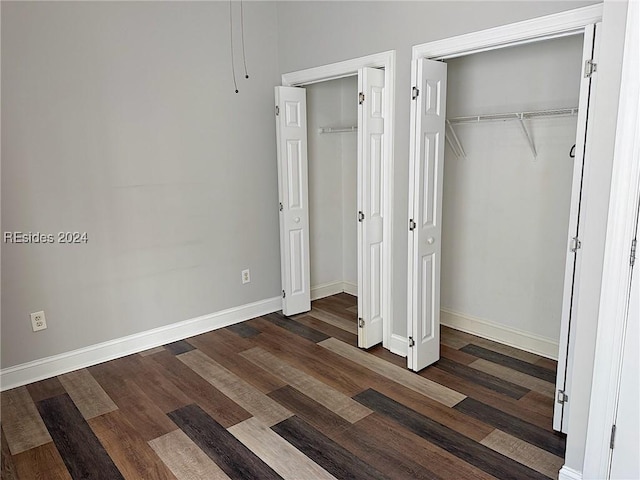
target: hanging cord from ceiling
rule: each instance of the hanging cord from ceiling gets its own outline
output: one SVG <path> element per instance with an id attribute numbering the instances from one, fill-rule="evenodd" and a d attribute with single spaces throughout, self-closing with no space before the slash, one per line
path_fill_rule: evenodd
<path id="1" fill-rule="evenodd" d="M 571 148 L 569 153 L 569 157 L 571 158 L 575 158 L 575 151 L 576 145 L 574 144 Z"/>
<path id="2" fill-rule="evenodd" d="M 232 76 L 234 85 L 235 93 L 239 93 L 236 80 L 234 60 L 233 36 L 233 27 L 232 0 L 229 0 L 229 8 L 230 30 L 230 48 L 231 60 Z"/>
<path id="3" fill-rule="evenodd" d="M 244 18 L 243 11 L 243 1 L 241 0 L 240 3 L 240 9 L 241 17 L 240 15 L 241 23 L 241 28 L 242 50 L 243 60 L 245 75 L 245 79 L 248 79 L 249 77 L 247 69 L 246 60 L 245 48 L 244 35 L 244 23 L 243 16 Z"/>
<path id="4" fill-rule="evenodd" d="M 235 93 L 240 93 L 237 84 L 235 68 L 234 48 L 233 35 L 233 0 L 229 0 L 229 12 L 230 34 L 230 45 L 231 63 L 232 75 Z M 242 57 L 245 75 L 245 79 L 249 78 L 246 60 L 244 33 L 244 10 L 243 1 L 240 0 L 240 19 L 241 37 Z"/>

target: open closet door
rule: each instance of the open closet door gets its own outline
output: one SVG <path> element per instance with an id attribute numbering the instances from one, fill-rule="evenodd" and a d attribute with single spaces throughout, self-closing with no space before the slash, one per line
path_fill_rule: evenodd
<path id="1" fill-rule="evenodd" d="M 358 347 L 368 348 L 383 341 L 382 292 L 383 219 L 382 214 L 383 142 L 384 122 L 383 115 L 384 71 L 373 68 L 362 68 L 358 73 L 359 100 L 358 115 L 358 230 L 358 315 L 359 319 L 358 338 Z"/>
<path id="2" fill-rule="evenodd" d="M 413 90 L 414 104 L 412 108 L 414 129 L 410 164 L 409 221 L 408 334 L 409 339 L 408 368 L 418 371 L 439 360 L 440 322 L 440 291 L 442 198 L 446 103 L 447 69 L 446 63 L 419 58 L 415 69 L 416 86 Z"/>
<path id="3" fill-rule="evenodd" d="M 288 316 L 310 310 L 309 227 L 308 187 L 307 136 L 306 115 L 306 92 L 304 88 L 286 87 L 275 87 L 278 182 L 280 218 L 280 239 L 283 313 Z"/>
<path id="4" fill-rule="evenodd" d="M 568 413 L 571 403 L 571 384 L 575 339 L 575 324 L 578 317 L 577 306 L 577 297 L 579 289 L 581 257 L 580 243 L 581 233 L 580 214 L 583 189 L 583 178 L 588 169 L 589 157 L 588 145 L 589 133 L 587 119 L 591 117 L 594 101 L 595 84 L 597 80 L 597 73 L 588 66 L 592 63 L 597 64 L 598 49 L 597 34 L 600 24 L 585 27 L 583 54 L 584 73 L 581 79 L 579 99 L 579 110 L 577 122 L 576 142 L 568 235 L 563 292 L 563 303 L 560 330 L 556 391 L 554 407 L 553 429 L 568 433 Z"/>

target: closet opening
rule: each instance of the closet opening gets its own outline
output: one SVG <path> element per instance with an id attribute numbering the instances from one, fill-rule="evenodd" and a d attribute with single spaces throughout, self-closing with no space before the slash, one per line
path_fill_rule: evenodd
<path id="1" fill-rule="evenodd" d="M 596 97 L 600 9 L 586 8 L 568 12 L 562 18 L 551 16 L 414 47 L 410 180 L 408 308 L 408 368 L 418 371 L 440 360 L 440 339 L 446 345 L 458 331 L 481 337 L 463 351 L 478 358 L 470 367 L 534 391 L 547 408 L 553 407 L 553 429 L 566 433 L 570 399 L 580 279 L 582 216 L 588 204 L 590 152 L 588 119 Z M 484 338 L 496 342 L 493 353 L 482 347 Z M 516 360 L 507 362 L 505 352 L 515 353 Z"/>
<path id="2" fill-rule="evenodd" d="M 333 327 L 345 329 L 352 340 L 355 333 L 358 347 L 367 348 L 380 344 L 393 351 L 390 344 L 392 247 L 391 227 L 392 223 L 393 141 L 394 72 L 395 52 L 391 51 L 282 75 L 283 86 L 275 88 L 281 264 L 284 315 L 291 316 L 311 311 L 309 317 L 318 316 Z M 321 299 L 337 294 L 330 302 Z M 316 300 L 316 308 L 311 308 L 311 299 Z"/>

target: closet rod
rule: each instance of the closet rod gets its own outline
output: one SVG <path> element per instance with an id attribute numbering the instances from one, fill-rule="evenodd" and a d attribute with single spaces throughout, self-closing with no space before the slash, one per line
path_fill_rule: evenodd
<path id="1" fill-rule="evenodd" d="M 536 111 L 490 114 L 467 116 L 458 117 L 447 119 L 451 124 L 470 123 L 477 123 L 485 121 L 502 121 L 518 119 L 522 120 L 534 118 L 566 116 L 573 116 L 578 114 L 578 107 L 572 108 L 545 110 Z"/>
<path id="2" fill-rule="evenodd" d="M 354 132 L 358 130 L 358 126 L 350 126 L 346 127 L 322 127 L 318 129 L 318 133 L 320 134 L 331 133 L 335 133 Z"/>

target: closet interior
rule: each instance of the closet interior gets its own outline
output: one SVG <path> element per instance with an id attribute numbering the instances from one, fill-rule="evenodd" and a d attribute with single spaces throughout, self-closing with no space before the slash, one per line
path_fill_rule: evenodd
<path id="1" fill-rule="evenodd" d="M 307 140 L 309 192 L 309 239 L 311 299 L 317 299 L 343 291 L 352 295 L 357 295 L 358 272 L 357 267 L 357 162 L 358 80 L 356 75 L 348 77 L 326 81 L 305 86 L 307 98 Z"/>
<path id="2" fill-rule="evenodd" d="M 574 35 L 469 55 L 448 60 L 447 115 L 443 194 L 441 296 L 441 324 L 459 328 L 471 325 L 489 331 L 499 331 L 509 336 L 511 345 L 527 350 L 529 338 L 550 346 L 547 356 L 557 356 L 563 301 L 563 291 L 573 176 L 573 150 L 576 140 L 577 112 L 582 65 L 583 35 Z"/>

